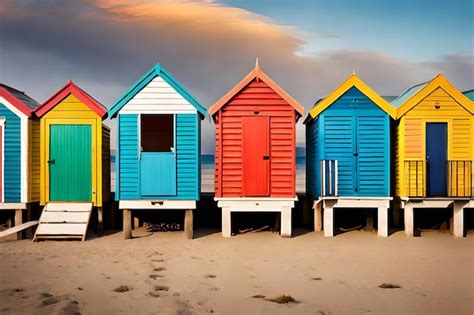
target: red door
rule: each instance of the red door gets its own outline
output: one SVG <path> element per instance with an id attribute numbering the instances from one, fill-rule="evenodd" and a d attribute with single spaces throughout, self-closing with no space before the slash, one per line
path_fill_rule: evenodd
<path id="1" fill-rule="evenodd" d="M 269 117 L 265 117 L 243 117 L 243 186 L 244 196 L 250 197 L 253 196 L 269 196 L 270 161 L 269 150 Z"/>
<path id="2" fill-rule="evenodd" d="M 0 125 L 0 202 L 3 202 L 3 159 L 4 161 L 3 154 L 4 156 L 3 150 L 4 143 L 3 136 L 3 126 Z"/>

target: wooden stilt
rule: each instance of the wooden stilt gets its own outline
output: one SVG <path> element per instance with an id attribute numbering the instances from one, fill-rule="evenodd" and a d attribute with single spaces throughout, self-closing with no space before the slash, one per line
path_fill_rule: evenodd
<path id="1" fill-rule="evenodd" d="M 378 236 L 387 237 L 388 235 L 388 209 L 385 207 L 379 207 L 378 210 Z"/>
<path id="2" fill-rule="evenodd" d="M 408 237 L 413 237 L 414 235 L 414 210 L 412 205 L 406 204 L 404 210 L 405 232 Z"/>
<path id="3" fill-rule="evenodd" d="M 97 210 L 97 233 L 99 234 L 103 234 L 104 229 L 103 214 L 103 207 L 98 207 Z"/>
<path id="4" fill-rule="evenodd" d="M 317 231 L 322 231 L 322 202 L 318 202 L 314 210 L 314 230 Z"/>
<path id="5" fill-rule="evenodd" d="M 131 239 L 132 237 L 132 232 L 131 228 L 132 220 L 132 214 L 131 210 L 124 209 L 123 212 L 123 227 L 124 239 Z"/>
<path id="6" fill-rule="evenodd" d="M 286 207 L 282 209 L 281 214 L 281 222 L 280 233 L 281 237 L 291 238 L 292 234 L 292 208 L 290 207 Z"/>
<path id="7" fill-rule="evenodd" d="M 15 226 L 18 226 L 22 224 L 23 222 L 23 217 L 22 219 L 23 212 L 22 214 L 22 209 L 18 209 L 16 210 L 15 211 Z M 17 240 L 21 240 L 23 237 L 23 233 L 22 231 L 17 233 Z"/>
<path id="8" fill-rule="evenodd" d="M 7 218 L 6 224 L 7 226 L 7 228 L 11 228 L 13 227 L 13 223 L 12 216 L 9 214 Z"/>
<path id="9" fill-rule="evenodd" d="M 136 229 L 140 227 L 140 221 L 138 217 L 133 217 L 133 228 Z"/>
<path id="10" fill-rule="evenodd" d="M 373 231 L 374 229 L 374 218 L 372 210 L 367 212 L 366 221 L 366 230 L 369 231 Z"/>
<path id="11" fill-rule="evenodd" d="M 32 208 L 31 210 L 32 205 L 30 204 L 27 205 L 26 214 L 26 222 L 30 222 L 32 218 Z M 33 235 L 33 228 L 34 227 L 30 228 L 25 231 L 26 237 L 28 239 L 32 239 Z"/>
<path id="12" fill-rule="evenodd" d="M 231 213 L 229 209 L 227 208 L 222 208 L 222 236 L 225 237 L 230 237 L 231 235 Z"/>
<path id="13" fill-rule="evenodd" d="M 184 231 L 187 239 L 193 239 L 193 210 L 191 209 L 187 209 L 189 210 L 185 210 L 184 227 Z"/>
<path id="14" fill-rule="evenodd" d="M 334 235 L 334 222 L 333 214 L 334 210 L 331 204 L 331 206 L 326 205 L 323 215 L 324 215 L 323 221 L 324 227 L 324 236 L 327 237 L 333 237 Z"/>
<path id="15" fill-rule="evenodd" d="M 453 206 L 453 228 L 454 236 L 457 237 L 464 237 L 464 209 L 465 203 L 459 202 L 455 202 Z"/>

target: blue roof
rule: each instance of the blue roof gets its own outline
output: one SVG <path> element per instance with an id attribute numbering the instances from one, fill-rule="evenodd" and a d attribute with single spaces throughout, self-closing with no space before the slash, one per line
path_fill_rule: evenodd
<path id="1" fill-rule="evenodd" d="M 423 83 L 415 85 L 411 87 L 394 100 L 391 103 L 394 108 L 398 108 L 402 105 L 415 94 L 427 85 L 430 81 L 428 81 Z"/>
<path id="2" fill-rule="evenodd" d="M 120 110 L 125 105 L 156 77 L 159 76 L 169 84 L 184 98 L 192 105 L 193 105 L 200 114 L 203 119 L 207 115 L 207 111 L 191 94 L 185 87 L 164 68 L 158 63 L 148 71 L 138 80 L 110 107 L 109 111 L 109 115 L 112 119 Z"/>
<path id="3" fill-rule="evenodd" d="M 462 92 L 466 97 L 473 101 L 474 101 L 474 89 L 473 89 L 471 90 L 470 90 Z"/>

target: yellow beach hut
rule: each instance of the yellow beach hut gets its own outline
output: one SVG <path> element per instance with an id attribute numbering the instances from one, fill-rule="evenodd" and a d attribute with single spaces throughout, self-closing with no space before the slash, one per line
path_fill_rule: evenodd
<path id="1" fill-rule="evenodd" d="M 36 234 L 34 239 L 52 237 L 85 238 L 89 218 L 93 207 L 97 207 L 99 231 L 102 229 L 103 214 L 102 209 L 103 203 L 109 200 L 110 190 L 110 130 L 102 123 L 107 114 L 106 108 L 70 80 L 65 86 L 52 96 L 35 111 L 40 120 L 40 179 L 41 183 L 40 198 L 40 204 L 45 205 Z"/>
<path id="2" fill-rule="evenodd" d="M 474 128 L 474 103 L 464 95 L 439 73 L 435 78 L 430 81 L 411 87 L 391 103 L 397 110 L 397 121 L 394 135 L 395 157 L 395 221 L 399 209 L 404 208 L 405 231 L 408 236 L 414 236 L 414 208 L 453 208 L 453 231 L 455 236 L 464 236 L 463 220 L 464 209 L 474 205 L 472 200 L 473 190 Z"/>

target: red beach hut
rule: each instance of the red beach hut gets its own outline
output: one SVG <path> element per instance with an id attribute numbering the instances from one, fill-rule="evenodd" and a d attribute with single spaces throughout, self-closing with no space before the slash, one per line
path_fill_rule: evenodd
<path id="1" fill-rule="evenodd" d="M 281 212 L 281 236 L 291 237 L 291 211 L 296 200 L 295 179 L 296 170 L 295 125 L 304 112 L 304 107 L 290 96 L 261 70 L 257 62 L 255 68 L 239 83 L 209 109 L 216 125 L 215 182 L 215 198 L 222 209 L 222 234 L 228 238 L 231 234 L 231 212 Z"/>

